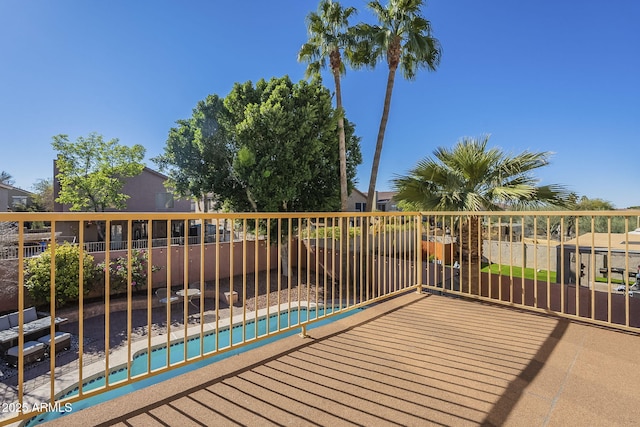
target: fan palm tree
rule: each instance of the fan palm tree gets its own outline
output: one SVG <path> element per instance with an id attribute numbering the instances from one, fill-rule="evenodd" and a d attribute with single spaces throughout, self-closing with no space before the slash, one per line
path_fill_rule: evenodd
<path id="1" fill-rule="evenodd" d="M 526 151 L 516 155 L 509 155 L 497 148 L 487 149 L 489 135 L 478 138 L 463 138 L 451 149 L 440 147 L 434 151 L 435 159 L 429 158 L 422 160 L 406 175 L 394 179 L 395 188 L 398 192 L 396 199 L 402 201 L 417 210 L 459 211 L 472 213 L 458 219 L 463 260 L 467 261 L 471 270 L 470 289 L 472 294 L 479 294 L 479 280 L 480 262 L 482 258 L 480 236 L 481 217 L 472 212 L 530 208 L 549 206 L 565 207 L 570 196 L 563 186 L 555 185 L 537 186 L 537 180 L 532 176 L 531 172 L 548 164 L 551 152 L 534 153 Z"/>
<path id="2" fill-rule="evenodd" d="M 0 171 L 0 183 L 7 185 L 13 185 L 15 181 L 14 180 L 11 174 L 3 170 L 4 171 Z"/>
<path id="3" fill-rule="evenodd" d="M 349 48 L 353 45 L 353 36 L 349 29 L 348 19 L 356 13 L 356 9 L 352 7 L 343 8 L 339 3 L 331 0 L 321 0 L 317 12 L 310 13 L 307 17 L 307 26 L 310 39 L 302 46 L 298 55 L 298 61 L 307 62 L 306 77 L 312 77 L 319 76 L 321 69 L 325 67 L 327 58 L 329 59 L 329 67 L 334 79 L 336 99 L 336 108 L 338 112 L 338 123 L 340 174 L 340 183 L 341 211 L 347 211 L 348 185 L 346 158 L 346 143 L 344 125 L 344 117 L 341 92 L 341 78 L 347 70 L 340 51 L 346 50 L 348 59 Z"/>
<path id="4" fill-rule="evenodd" d="M 385 58 L 388 65 L 388 76 L 382 116 L 380 122 L 374 155 L 368 192 L 367 209 L 372 212 L 374 205 L 374 198 L 379 164 L 389 112 L 391 98 L 397 69 L 400 68 L 403 75 L 407 80 L 414 80 L 419 69 L 424 68 L 430 71 L 435 71 L 440 62 L 441 50 L 439 41 L 432 36 L 431 26 L 430 22 L 421 16 L 421 8 L 424 0 L 389 0 L 385 7 L 377 0 L 368 3 L 368 7 L 372 10 L 379 21 L 378 25 L 361 24 L 356 27 L 356 32 L 361 42 L 360 48 L 367 53 L 359 58 L 359 62 L 372 66 Z"/>

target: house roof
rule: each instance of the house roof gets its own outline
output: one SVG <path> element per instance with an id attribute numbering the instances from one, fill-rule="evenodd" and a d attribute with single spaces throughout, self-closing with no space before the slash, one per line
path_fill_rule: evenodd
<path id="1" fill-rule="evenodd" d="M 610 246 L 612 250 L 625 251 L 627 248 L 631 251 L 636 251 L 640 250 L 640 229 L 637 229 L 628 233 L 586 233 L 581 235 L 577 238 L 564 242 L 564 245 L 574 245 L 587 246 L 602 247 L 606 248 Z"/>
<path id="2" fill-rule="evenodd" d="M 378 191 L 377 194 L 377 202 L 386 202 L 394 198 L 397 193 L 397 192 L 388 191 L 386 192 Z M 354 188 L 354 191 L 359 193 L 360 194 L 364 197 L 368 197 L 368 193 L 360 191 L 360 190 Z"/>
<path id="3" fill-rule="evenodd" d="M 0 188 L 1 188 L 12 191 L 24 193 L 24 195 L 30 196 L 34 194 L 34 193 L 31 192 L 20 188 L 9 185 L 8 184 L 0 183 Z"/>
<path id="4" fill-rule="evenodd" d="M 150 173 L 158 176 L 165 180 L 165 181 L 169 179 L 169 177 L 165 175 L 160 172 L 145 166 L 143 170 L 143 172 L 148 172 Z"/>
<path id="5" fill-rule="evenodd" d="M 398 192 L 393 192 L 387 191 L 389 192 L 378 192 L 378 202 L 383 202 L 388 201 L 394 198 L 397 193 Z"/>
<path id="6" fill-rule="evenodd" d="M 363 198 L 367 198 L 367 194 L 361 191 L 356 188 L 355 189 L 354 187 L 353 192 L 357 193 L 363 197 Z"/>

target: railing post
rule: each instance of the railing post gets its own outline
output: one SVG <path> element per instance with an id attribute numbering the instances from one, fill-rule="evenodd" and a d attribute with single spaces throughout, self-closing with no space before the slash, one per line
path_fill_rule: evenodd
<path id="1" fill-rule="evenodd" d="M 421 295 L 422 291 L 422 243 L 421 245 L 422 237 L 422 216 L 421 214 L 416 217 L 415 249 L 416 247 L 416 264 L 415 268 L 417 269 L 416 274 L 417 281 L 416 292 Z"/>

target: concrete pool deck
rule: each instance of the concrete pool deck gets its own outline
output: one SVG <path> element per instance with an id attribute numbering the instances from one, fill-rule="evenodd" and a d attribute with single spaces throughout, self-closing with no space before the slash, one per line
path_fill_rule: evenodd
<path id="1" fill-rule="evenodd" d="M 119 425 L 123 426 L 180 425 L 422 425 L 636 425 L 638 421 L 638 400 L 640 336 L 484 303 L 433 295 L 410 293 L 374 306 L 343 319 L 308 331 L 309 338 L 291 336 L 84 410 L 71 413 L 46 425 L 55 426 L 82 425 Z"/>

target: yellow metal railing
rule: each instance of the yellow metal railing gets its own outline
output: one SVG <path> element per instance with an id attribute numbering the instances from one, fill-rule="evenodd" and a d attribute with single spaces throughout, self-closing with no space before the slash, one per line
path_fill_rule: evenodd
<path id="1" fill-rule="evenodd" d="M 424 242 L 426 263 L 423 282 L 424 288 L 430 291 L 469 297 L 635 332 L 640 331 L 640 217 L 639 211 L 528 212 L 427 213 L 423 213 L 425 228 Z"/>
<path id="2" fill-rule="evenodd" d="M 182 369 L 239 348 L 261 342 L 288 331 L 299 331 L 303 336 L 309 326 L 405 291 L 420 289 L 420 252 L 417 243 L 422 231 L 419 214 L 377 214 L 366 216 L 341 213 L 296 214 L 239 214 L 9 213 L 0 215 L 0 222 L 14 226 L 3 247 L 16 249 L 17 257 L 0 260 L 0 273 L 11 279 L 2 282 L 10 298 L 0 302 L 0 313 L 19 313 L 17 337 L 1 342 L 3 359 L 9 349 L 17 352 L 15 367 L 7 365 L 0 384 L 7 407 L 0 424 L 33 418 L 41 412 L 73 410 L 85 398 L 111 391 L 124 385 L 140 383 L 165 372 Z M 32 324 L 23 318 L 24 309 L 33 306 L 57 321 L 37 332 L 30 330 Z M 54 341 L 40 354 L 31 353 L 27 343 L 37 342 L 41 335 L 69 334 L 71 344 Z M 50 224 L 37 243 L 23 237 L 28 223 Z M 36 265 L 45 262 L 46 292 L 34 292 L 35 282 L 43 283 L 42 270 L 36 275 Z M 25 256 L 25 247 L 36 243 L 40 252 L 35 257 Z M 77 287 L 77 298 L 59 293 Z M 69 265 L 75 265 L 75 276 L 69 276 Z M 213 228 L 214 236 L 200 234 Z"/>
<path id="3" fill-rule="evenodd" d="M 81 213 L 0 213 L 0 230 L 10 230 L 0 237 L 0 249 L 17 255 L 0 258 L 1 311 L 18 323 L 4 332 L 0 315 L 0 345 L 3 361 L 0 388 L 5 404 L 0 424 L 47 416 L 40 412 L 74 410 L 84 398 L 109 392 L 129 383 L 143 385 L 161 373 L 195 367 L 225 353 L 269 340 L 289 330 L 306 334 L 307 327 L 409 290 L 442 293 L 498 303 L 636 332 L 640 331 L 640 292 L 635 277 L 640 261 L 640 211 L 558 212 L 480 212 L 246 214 Z M 34 305 L 49 324 L 35 332 L 26 309 Z M 53 341 L 39 353 L 28 345 L 45 335 L 56 336 L 70 340 Z M 35 283 L 47 282 L 34 272 L 44 262 L 50 281 L 44 291 L 34 293 Z M 43 233 L 27 233 L 29 223 L 51 224 Z M 78 288 L 77 298 L 60 290 Z M 37 245 L 40 252 L 34 256 L 25 248 Z M 38 243 L 25 235 L 39 235 Z M 76 259 L 68 256 L 76 248 Z M 75 265 L 75 276 L 68 268 Z M 102 266 L 97 273 L 91 267 Z"/>

